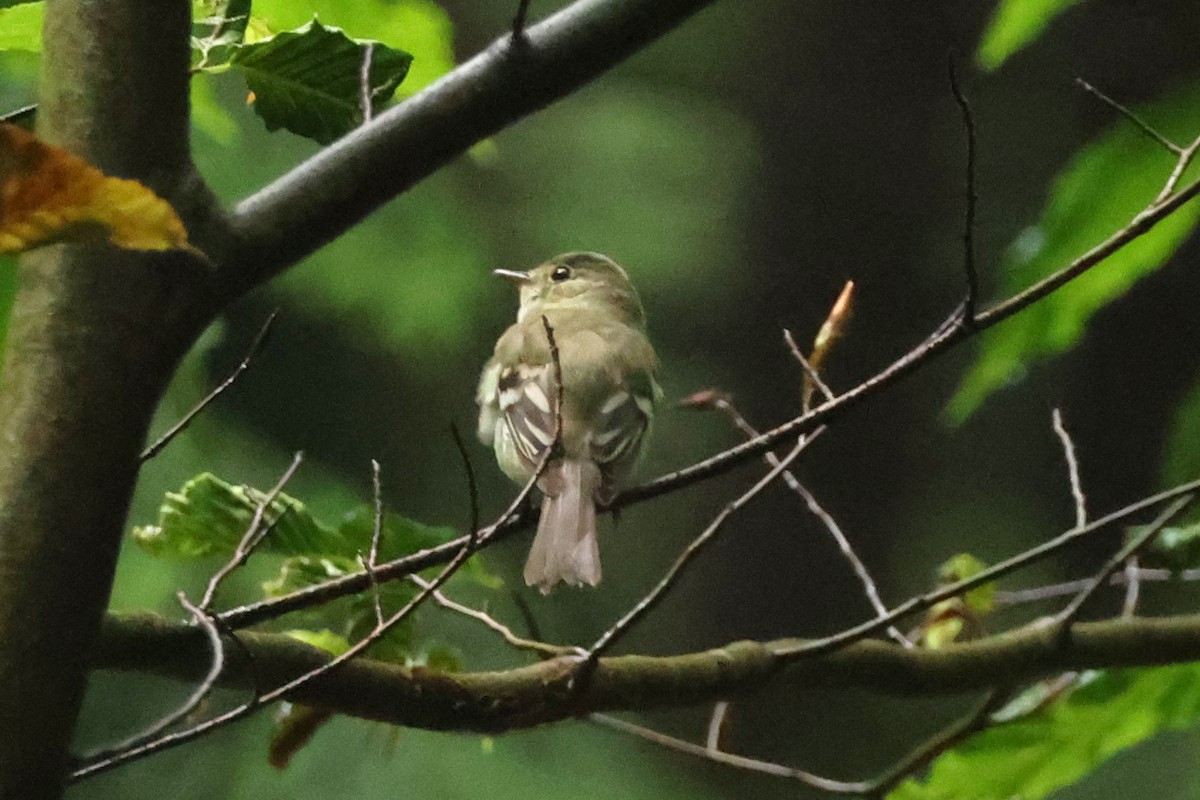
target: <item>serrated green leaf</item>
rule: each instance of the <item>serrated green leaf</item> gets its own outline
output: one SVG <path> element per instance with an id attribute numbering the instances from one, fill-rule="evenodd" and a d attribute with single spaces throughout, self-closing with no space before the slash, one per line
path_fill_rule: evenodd
<path id="1" fill-rule="evenodd" d="M 1003 0 L 997 6 L 981 40 L 976 56 L 977 62 L 981 68 L 989 71 L 997 69 L 1013 54 L 1036 39 L 1055 17 L 1077 4 L 1081 0 Z"/>
<path id="2" fill-rule="evenodd" d="M 909 779 L 888 795 L 889 800 L 1010 800 L 1015 797 L 1036 800 L 1079 780 L 1113 755 L 1164 730 L 1190 727 L 1200 718 L 1200 664 L 1189 664 L 1158 668 L 1100 672 L 1093 681 L 1035 713 L 987 730 L 936 759 L 926 780 Z"/>
<path id="3" fill-rule="evenodd" d="M 373 46 L 369 75 L 373 108 L 389 100 L 407 73 L 412 60 L 409 54 L 382 44 L 352 40 L 340 29 L 325 26 L 315 19 L 297 30 L 282 32 L 267 40 L 242 46 L 235 51 L 229 63 L 243 71 L 253 98 L 252 105 L 269 130 L 285 129 L 327 145 L 362 123 L 360 74 L 368 44 Z"/>
<path id="4" fill-rule="evenodd" d="M 134 540 L 154 555 L 191 559 L 211 555 L 226 555 L 232 553 L 252 522 L 257 508 L 266 498 L 265 494 L 251 487 L 232 485 L 209 473 L 204 473 L 187 482 L 179 492 L 166 494 L 156 525 L 134 528 Z M 303 503 L 281 492 L 270 505 L 263 519 L 272 528 L 260 546 L 260 550 L 288 555 L 335 552 L 339 544 L 336 532 L 318 523 Z"/>
<path id="5" fill-rule="evenodd" d="M 1064 266 L 1123 227 L 1157 195 L 1172 168 L 1173 157 L 1126 120 L 1119 120 L 1112 129 L 1078 152 L 1056 180 L 1037 224 L 1023 232 L 1010 247 L 1000 270 L 1006 295 L 1018 291 Z M 1185 204 L 1151 230 L 1066 286 L 984 335 L 979 351 L 952 400 L 948 412 L 954 421 L 964 421 L 992 392 L 1022 377 L 1029 363 L 1067 350 L 1079 341 L 1092 314 L 1125 292 L 1139 279 L 1163 265 L 1194 229 L 1200 217 L 1200 203 Z M 1190 140 L 1200 133 L 1200 83 L 1193 83 L 1138 111 L 1165 133 Z M 1191 169 L 1184 180 L 1192 179 L 1198 170 Z"/>
<path id="6" fill-rule="evenodd" d="M 42 48 L 41 32 L 44 14 L 44 2 L 27 2 L 0 7 L 0 50 L 17 50 L 31 52 L 40 52 Z"/>
<path id="7" fill-rule="evenodd" d="M 327 629 L 315 630 L 294 629 L 283 632 L 288 636 L 335 656 L 340 655 L 350 649 L 350 644 L 346 637 L 337 634 Z"/>
<path id="8" fill-rule="evenodd" d="M 316 16 L 327 24 L 342 28 L 353 36 L 375 40 L 413 55 L 411 69 L 399 91 L 403 95 L 411 94 L 427 85 L 453 68 L 452 24 L 446 12 L 431 0 L 357 0 L 351 3 L 344 0 L 254 0 L 254 15 L 276 31 L 297 28 Z"/>

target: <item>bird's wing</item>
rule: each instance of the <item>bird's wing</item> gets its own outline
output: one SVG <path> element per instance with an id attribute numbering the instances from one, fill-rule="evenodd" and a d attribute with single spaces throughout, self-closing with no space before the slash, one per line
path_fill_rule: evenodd
<path id="1" fill-rule="evenodd" d="M 519 458 L 531 469 L 537 465 L 546 449 L 553 443 L 557 426 L 557 408 L 558 397 L 552 364 L 533 365 L 519 364 L 500 368 L 497 384 L 497 400 L 503 428 L 498 434 L 504 436 Z"/>

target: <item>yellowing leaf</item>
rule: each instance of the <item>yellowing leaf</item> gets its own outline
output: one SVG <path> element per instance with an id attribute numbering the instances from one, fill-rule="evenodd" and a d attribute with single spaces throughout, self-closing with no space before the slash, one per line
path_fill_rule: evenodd
<path id="1" fill-rule="evenodd" d="M 16 253 L 58 241 L 107 240 L 123 248 L 142 250 L 193 249 L 188 243 L 186 230 L 171 205 L 137 181 L 110 177 L 77 156 L 43 142 L 16 126 L 0 123 L 0 253 Z"/>

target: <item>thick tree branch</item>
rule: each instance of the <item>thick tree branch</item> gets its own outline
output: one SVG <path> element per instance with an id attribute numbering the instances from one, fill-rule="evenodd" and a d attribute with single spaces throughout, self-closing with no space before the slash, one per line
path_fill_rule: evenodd
<path id="1" fill-rule="evenodd" d="M 102 621 L 142 445 L 154 407 L 175 363 L 200 325 L 192 299 L 204 272 L 194 255 L 133 253 L 106 246 L 58 245 L 22 257 L 19 290 L 12 312 L 0 385 L 0 600 L 0 797 L 38 800 L 60 796 L 68 745 L 85 682 L 87 655 Z M 204 229 L 211 220 L 211 198 L 196 178 L 187 151 L 190 3 L 155 0 L 51 0 L 46 8 L 38 132 L 43 139 L 76 152 L 110 174 L 140 179 L 173 202 L 191 229 Z"/>
<path id="2" fill-rule="evenodd" d="M 294 264 L 483 139 L 581 87 L 681 23 L 712 0 L 580 0 L 540 23 L 522 30 L 519 47 L 508 34 L 433 85 L 362 126 L 240 204 L 233 219 L 239 246 L 225 269 L 230 292 L 242 293 Z"/>
<path id="3" fill-rule="evenodd" d="M 359 717 L 419 728 L 493 733 L 562 720 L 593 712 L 688 706 L 760 692 L 773 681 L 785 680 L 804 687 L 869 689 L 899 695 L 935 695 L 970 691 L 1035 679 L 1069 670 L 1157 665 L 1200 659 L 1200 614 L 1084 623 L 1075 626 L 1071 642 L 1059 643 L 1052 626 L 1035 625 L 982 640 L 938 649 L 904 648 L 880 640 L 862 641 L 838 651 L 797 661 L 788 658 L 804 641 L 738 642 L 713 650 L 668 657 L 626 656 L 603 658 L 583 691 L 571 691 L 567 685 L 579 661 L 577 656 L 561 657 L 502 672 L 447 674 L 361 659 L 346 664 L 303 687 L 288 699 Z M 98 668 L 154 673 L 183 680 L 200 680 L 210 661 L 209 645 L 202 630 L 152 615 L 109 615 L 93 663 Z M 329 660 L 328 655 L 284 635 L 248 632 L 238 634 L 253 662 L 252 669 L 237 648 L 227 648 L 229 664 L 219 684 L 250 689 L 257 675 L 266 687 L 283 684 Z"/>

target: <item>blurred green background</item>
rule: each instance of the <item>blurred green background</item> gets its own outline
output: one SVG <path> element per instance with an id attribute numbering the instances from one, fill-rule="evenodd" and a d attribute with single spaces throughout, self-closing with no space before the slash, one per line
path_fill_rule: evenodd
<path id="1" fill-rule="evenodd" d="M 370 458 L 382 461 L 387 507 L 430 523 L 464 526 L 469 512 L 449 424 L 472 430 L 476 372 L 516 308 L 510 287 L 489 277 L 492 267 L 524 268 L 567 249 L 601 250 L 628 267 L 647 307 L 667 397 L 642 478 L 693 462 L 740 439 L 724 417 L 675 409 L 672 402 L 707 387 L 729 391 L 749 419 L 764 428 L 796 414 L 801 374 L 781 343 L 783 326 L 808 341 L 847 278 L 858 282 L 854 324 L 826 369 L 829 383 L 845 390 L 922 339 L 960 300 L 964 132 L 946 80 L 947 50 L 958 51 L 979 127 L 979 256 L 988 298 L 1008 287 L 1006 247 L 1037 219 L 1054 178 L 1078 149 L 1113 124 L 1113 113 L 1071 84 L 1080 75 L 1128 104 L 1152 101 L 1196 76 L 1200 24 L 1193 0 L 1091 0 L 1057 19 L 1043 37 L 992 74 L 968 66 L 992 3 L 721 2 L 595 84 L 505 132 L 451 165 L 229 312 L 196 344 L 163 403 L 157 430 L 165 429 L 234 366 L 270 310 L 281 309 L 268 351 L 242 380 L 144 472 L 130 522 L 151 522 L 164 493 L 202 470 L 265 488 L 300 449 L 308 459 L 288 490 L 332 521 L 370 497 Z M 1091 507 L 1100 514 L 1196 470 L 1197 458 L 1172 438 L 1200 425 L 1193 386 L 1200 319 L 1189 302 L 1200 288 L 1196 242 L 1094 317 L 1070 354 L 1032 365 L 959 425 L 946 409 L 973 357 L 971 344 L 846 417 L 807 454 L 799 472 L 842 524 L 892 603 L 929 585 L 939 562 L 964 549 L 993 562 L 1070 526 L 1073 512 L 1050 410 L 1060 406 L 1076 439 Z M 466 798 L 811 797 L 795 783 L 729 771 L 576 722 L 490 740 L 334 720 L 280 773 L 267 765 L 269 714 L 73 788 L 75 798 Z M 871 612 L 833 544 L 796 497 L 776 487 L 736 520 L 622 650 L 666 654 L 742 639 L 829 633 Z M 727 745 L 739 751 L 849 779 L 872 775 L 966 707 L 964 698 L 910 700 L 787 686 L 735 706 Z M 559 591 L 545 599 L 520 584 L 526 536 L 488 550 L 485 562 L 524 598 L 550 641 L 588 643 L 644 591 L 720 507 L 759 473 L 747 468 L 628 512 L 604 533 L 605 583 L 596 591 Z M 234 203 L 313 153 L 317 145 L 286 133 L 268 134 L 245 105 L 244 85 L 230 75 L 204 78 L 194 149 L 199 168 L 221 197 Z M 1063 798 L 1196 797 L 1195 736 L 1178 733 L 1122 754 Z M 445 24 L 422 2 L 417 26 L 395 34 L 416 53 L 417 85 L 448 64 L 439 31 L 452 30 L 454 56 L 463 61 L 506 29 L 517 3 L 444 0 Z M 79 747 L 106 743 L 156 717 L 185 695 L 187 686 L 102 673 L 92 680 Z M 178 613 L 175 591 L 197 592 L 212 567 L 155 560 L 130 545 L 123 553 L 112 607 Z M 467 669 L 519 664 L 485 633 L 429 610 L 421 620 L 431 635 L 460 649 Z M 32 102 L 36 58 L 17 53 L 0 60 L 0 108 Z M 1008 581 L 1009 587 L 1085 574 L 1106 556 L 1113 539 Z M 483 447 L 471 443 L 486 514 L 497 514 L 514 492 Z M 664 730 L 699 739 L 708 713 L 702 709 L 646 716 Z M 253 563 L 223 594 L 226 605 L 250 597 L 274 565 Z M 521 627 L 509 595 L 461 592 Z M 392 4 L 344 1 L 321 10 L 330 23 Z M 1166 610 L 1188 595 L 1156 588 L 1146 607 Z M 535 19 L 563 4 L 534 1 Z"/>

